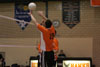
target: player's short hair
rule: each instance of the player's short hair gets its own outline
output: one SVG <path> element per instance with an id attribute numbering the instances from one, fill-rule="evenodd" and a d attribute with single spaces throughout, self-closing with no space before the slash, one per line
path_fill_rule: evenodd
<path id="1" fill-rule="evenodd" d="M 48 19 L 47 21 L 46 19 L 45 26 L 46 28 L 50 28 L 52 26 L 52 22 Z"/>

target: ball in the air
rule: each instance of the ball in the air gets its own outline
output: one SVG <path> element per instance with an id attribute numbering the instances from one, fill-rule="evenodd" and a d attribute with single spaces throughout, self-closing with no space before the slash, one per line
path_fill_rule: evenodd
<path id="1" fill-rule="evenodd" d="M 36 4 L 33 2 L 29 3 L 28 6 L 29 10 L 35 10 L 36 8 Z"/>

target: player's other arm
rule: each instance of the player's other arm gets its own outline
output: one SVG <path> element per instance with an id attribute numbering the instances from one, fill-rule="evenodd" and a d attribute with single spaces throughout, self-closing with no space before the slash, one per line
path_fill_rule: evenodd
<path id="1" fill-rule="evenodd" d="M 41 53 L 42 52 L 40 48 L 40 42 L 38 45 L 38 52 Z"/>
<path id="2" fill-rule="evenodd" d="M 58 44 L 59 44 L 57 39 L 54 38 L 54 44 L 53 42 L 54 48 L 54 52 L 57 53 L 58 53 L 59 48 Z"/>
<path id="3" fill-rule="evenodd" d="M 47 18 L 43 13 L 42 11 L 38 11 L 39 16 L 41 16 L 46 22 Z"/>
<path id="4" fill-rule="evenodd" d="M 31 10 L 29 14 L 30 15 L 32 20 L 37 27 L 41 32 L 45 32 L 46 30 L 46 28 L 40 25 L 32 14 Z"/>

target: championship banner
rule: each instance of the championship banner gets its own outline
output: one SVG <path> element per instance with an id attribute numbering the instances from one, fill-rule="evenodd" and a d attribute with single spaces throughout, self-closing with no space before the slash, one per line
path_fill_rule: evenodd
<path id="1" fill-rule="evenodd" d="M 27 2 L 23 3 L 18 3 L 20 2 L 17 3 L 16 1 L 15 6 L 15 19 L 22 20 L 23 21 L 30 22 L 31 21 L 31 17 L 27 14 L 29 13 L 28 7 L 28 3 Z M 27 26 L 29 24 L 27 23 L 16 21 L 23 31 Z"/>
<path id="2" fill-rule="evenodd" d="M 80 0 L 63 0 L 62 5 L 62 10 L 63 14 L 62 12 L 63 16 L 62 14 L 63 18 L 63 23 L 69 27 L 69 28 L 73 28 L 75 26 L 79 23 L 80 23 Z"/>
<path id="3" fill-rule="evenodd" d="M 91 6 L 100 6 L 100 0 L 91 0 Z"/>

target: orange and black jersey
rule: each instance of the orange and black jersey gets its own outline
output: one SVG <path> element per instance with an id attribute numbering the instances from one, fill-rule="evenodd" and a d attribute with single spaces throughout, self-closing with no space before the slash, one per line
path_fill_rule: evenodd
<path id="1" fill-rule="evenodd" d="M 53 41 L 55 34 L 55 30 L 53 26 L 50 27 L 52 28 L 48 28 L 48 29 L 44 27 L 39 24 L 37 26 L 38 28 L 42 33 L 41 37 L 42 35 L 41 40 L 41 44 L 40 48 L 44 51 L 52 51 L 53 49 Z M 42 49 L 41 47 L 42 45 Z"/>
<path id="2" fill-rule="evenodd" d="M 53 50 L 57 50 L 58 51 L 59 50 L 58 41 L 55 37 L 53 40 Z M 38 45 L 38 51 L 41 52 L 40 43 Z"/>

